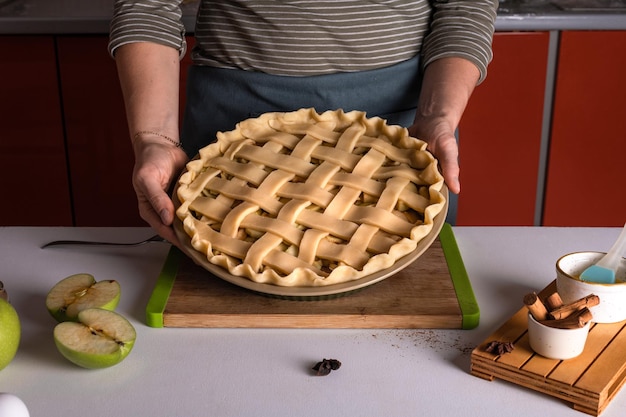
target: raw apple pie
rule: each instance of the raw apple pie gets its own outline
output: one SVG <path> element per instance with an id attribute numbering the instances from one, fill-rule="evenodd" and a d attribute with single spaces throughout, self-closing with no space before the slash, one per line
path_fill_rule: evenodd
<path id="1" fill-rule="evenodd" d="M 240 122 L 233 131 L 218 133 L 216 142 L 201 149 L 197 158 L 189 162 L 177 185 L 177 214 L 190 241 L 191 250 L 199 251 L 210 263 L 226 269 L 232 274 L 257 282 L 285 286 L 318 286 L 351 281 L 390 267 L 399 259 L 414 250 L 419 242 L 432 230 L 434 217 L 444 210 L 443 178 L 438 170 L 436 159 L 426 150 L 426 143 L 410 136 L 404 127 L 389 125 L 381 118 L 367 118 L 364 112 L 329 111 L 319 114 L 311 108 L 287 113 L 269 113 Z"/>

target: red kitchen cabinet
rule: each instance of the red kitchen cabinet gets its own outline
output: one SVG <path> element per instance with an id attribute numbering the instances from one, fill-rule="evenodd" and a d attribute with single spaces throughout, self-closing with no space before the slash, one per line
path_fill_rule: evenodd
<path id="1" fill-rule="evenodd" d="M 107 49 L 108 37 L 58 37 L 58 55 L 66 128 L 66 133 L 76 226 L 132 226 L 144 224 L 139 217 L 131 181 L 133 162 L 132 148 L 129 141 L 123 100 L 117 77 L 115 62 L 109 55 Z"/>
<path id="2" fill-rule="evenodd" d="M 58 56 L 63 96 L 68 151 L 76 226 L 144 226 L 145 222 L 139 217 L 136 199 L 131 180 L 134 159 L 127 126 L 123 99 L 117 73 L 115 62 L 110 56 L 107 48 L 108 36 L 64 36 L 58 38 Z M 181 76 L 181 85 L 186 78 Z M 188 58 L 183 62 L 188 66 Z"/>
<path id="3" fill-rule="evenodd" d="M 561 33 L 561 37 L 552 126 L 552 131 L 546 190 L 543 224 L 547 226 L 622 226 L 626 220 L 626 171 L 625 167 L 626 153 L 626 79 L 623 74 L 626 63 L 626 31 L 573 31 Z"/>
<path id="4" fill-rule="evenodd" d="M 457 225 L 495 225 L 528 226 L 534 222 L 540 151 L 549 40 L 549 32 L 508 33 L 495 33 L 493 44 L 494 58 L 488 69 L 487 79 L 475 89 L 459 127 L 459 144 L 461 175 L 461 192 L 458 197 Z"/>
<path id="5" fill-rule="evenodd" d="M 2 122 L 2 132 L 0 136 L 0 175 L 4 200 L 0 208 L 0 226 L 72 226 L 72 215 L 58 83 L 54 42 L 53 36 L 0 36 L 0 53 L 2 60 L 0 67 L 0 118 Z"/>

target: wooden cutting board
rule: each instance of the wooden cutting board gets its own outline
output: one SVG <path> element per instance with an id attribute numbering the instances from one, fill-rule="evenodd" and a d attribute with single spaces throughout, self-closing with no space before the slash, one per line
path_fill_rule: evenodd
<path id="1" fill-rule="evenodd" d="M 471 353 L 471 374 L 489 380 L 497 378 L 553 396 L 571 404 L 575 409 L 594 416 L 600 415 L 624 384 L 626 379 L 626 321 L 609 324 L 593 324 L 590 331 L 583 353 L 578 357 L 566 360 L 548 359 L 533 352 L 528 341 L 527 326 L 528 311 L 524 306 Z M 497 355 L 487 352 L 486 348 L 492 341 L 509 342 L 515 347 L 512 352 L 501 355 Z M 542 299 L 557 290 L 555 281 L 538 294 Z"/>
<path id="2" fill-rule="evenodd" d="M 479 309 L 450 225 L 445 224 L 432 246 L 413 263 L 398 273 L 382 281 L 359 290 L 338 297 L 307 300 L 286 299 L 260 294 L 224 281 L 198 266 L 175 248 L 170 251 L 147 306 L 146 313 L 147 324 L 152 327 L 251 328 L 446 328 L 469 329 L 477 327 L 479 319 Z"/>

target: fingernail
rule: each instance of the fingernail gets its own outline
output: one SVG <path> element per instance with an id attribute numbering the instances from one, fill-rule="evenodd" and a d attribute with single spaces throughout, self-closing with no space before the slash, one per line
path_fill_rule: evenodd
<path id="1" fill-rule="evenodd" d="M 169 212 L 167 209 L 163 209 L 159 214 L 160 214 L 160 216 L 162 223 L 167 224 L 167 223 L 169 219 Z"/>

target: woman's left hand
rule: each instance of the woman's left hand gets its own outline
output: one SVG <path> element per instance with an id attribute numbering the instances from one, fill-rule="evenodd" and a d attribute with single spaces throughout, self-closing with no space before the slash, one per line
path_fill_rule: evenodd
<path id="1" fill-rule="evenodd" d="M 446 184 L 450 192 L 457 194 L 460 192 L 460 185 L 459 176 L 460 170 L 458 157 L 459 153 L 454 129 L 444 120 L 438 120 L 418 119 L 413 125 L 409 127 L 409 133 L 414 137 L 422 139 L 428 143 L 428 150 L 437 158 Z"/>
<path id="2" fill-rule="evenodd" d="M 459 122 L 471 95 L 480 77 L 480 72 L 475 64 L 463 58 L 453 57 L 445 57 L 432 62 L 425 69 L 415 120 L 409 131 L 413 136 L 427 142 L 429 151 L 433 153 L 438 160 L 446 183 L 450 191 L 458 194 L 460 190 L 460 182 L 459 151 L 455 135 Z"/>

